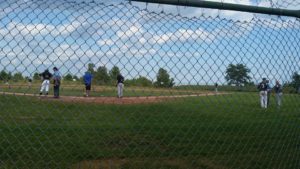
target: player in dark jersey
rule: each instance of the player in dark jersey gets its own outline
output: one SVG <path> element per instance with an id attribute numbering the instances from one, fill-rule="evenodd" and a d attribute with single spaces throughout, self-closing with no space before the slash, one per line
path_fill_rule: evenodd
<path id="1" fill-rule="evenodd" d="M 117 84 L 118 94 L 118 98 L 122 98 L 123 96 L 124 81 L 124 77 L 120 74 L 118 74 L 117 79 Z"/>
<path id="2" fill-rule="evenodd" d="M 215 83 L 215 94 L 219 93 L 218 92 L 218 83 Z"/>
<path id="3" fill-rule="evenodd" d="M 52 78 L 52 74 L 50 73 L 48 69 L 46 69 L 43 73 L 39 74 L 41 76 L 43 81 L 41 87 L 40 91 L 40 95 L 42 95 L 45 91 L 45 95 L 48 95 L 49 90 L 50 80 Z"/>
<path id="4" fill-rule="evenodd" d="M 275 95 L 276 99 L 276 103 L 279 108 L 280 107 L 282 102 L 282 93 L 283 95 L 282 90 L 282 86 L 277 79 L 275 86 L 274 87 Z"/>
<path id="5" fill-rule="evenodd" d="M 263 108 L 267 108 L 267 102 L 268 98 L 266 97 L 268 97 L 267 92 L 268 88 L 266 78 L 263 78 L 261 83 L 259 83 L 258 87 L 257 87 L 259 91 L 260 99 L 261 107 Z"/>
<path id="6" fill-rule="evenodd" d="M 270 100 L 271 96 L 272 88 L 270 84 L 269 80 L 266 80 L 267 88 L 267 106 L 271 105 L 270 104 Z"/>

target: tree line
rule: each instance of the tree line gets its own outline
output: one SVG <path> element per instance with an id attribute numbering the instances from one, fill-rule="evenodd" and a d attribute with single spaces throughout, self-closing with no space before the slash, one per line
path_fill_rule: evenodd
<path id="1" fill-rule="evenodd" d="M 250 70 L 250 69 L 245 66 L 247 65 L 241 64 L 229 64 L 226 70 L 226 74 L 225 78 L 228 83 L 228 85 L 234 85 L 238 87 L 245 86 L 251 86 L 255 85 L 255 83 L 251 81 L 251 77 L 249 76 Z M 292 80 L 290 82 L 283 84 L 285 86 L 294 88 L 294 92 L 296 92 L 300 93 L 300 74 L 299 74 L 296 72 L 295 71 L 291 77 Z"/>
<path id="2" fill-rule="evenodd" d="M 160 68 L 157 73 L 156 77 L 156 81 L 154 81 L 154 82 L 146 77 L 142 76 L 136 77 L 138 78 L 127 79 L 125 78 L 124 84 L 129 86 L 152 87 L 157 87 L 170 88 L 174 86 L 175 84 L 174 79 L 170 77 L 168 71 L 162 68 Z M 115 66 L 110 70 L 108 70 L 105 66 L 101 66 L 97 68 L 96 68 L 94 64 L 90 63 L 89 65 L 88 63 L 88 70 L 93 76 L 93 83 L 96 85 L 115 85 L 116 83 L 117 77 L 119 73 L 120 75 L 120 71 L 119 67 Z M 13 73 L 2 70 L 0 73 L 0 81 L 8 82 L 11 81 L 15 82 L 32 80 L 35 81 L 41 80 L 40 73 L 36 72 L 34 73 L 32 78 L 30 77 L 23 77 L 22 73 L 18 72 L 14 74 Z M 83 81 L 83 77 L 78 77 L 69 73 L 61 78 L 65 81 Z"/>
<path id="3" fill-rule="evenodd" d="M 250 69 L 245 66 L 247 65 L 241 64 L 228 64 L 226 71 L 225 79 L 228 85 L 233 86 L 241 87 L 246 86 L 254 86 L 255 84 L 251 80 L 250 74 Z M 174 79 L 170 77 L 168 71 L 162 68 L 160 68 L 157 73 L 156 78 L 154 82 L 146 77 L 142 76 L 136 78 L 128 79 L 125 78 L 124 84 L 130 86 L 153 87 L 172 88 L 175 84 Z M 104 66 L 99 66 L 98 68 L 92 63 L 88 63 L 88 70 L 93 76 L 93 83 L 97 85 L 115 85 L 117 76 L 120 72 L 120 69 L 116 66 L 112 67 L 110 71 Z M 0 81 L 11 81 L 16 82 L 20 81 L 29 80 L 31 77 L 25 77 L 19 72 L 13 74 L 4 70 L 0 71 Z M 291 77 L 291 81 L 283 85 L 293 87 L 296 91 L 300 92 L 300 74 L 294 72 Z M 69 73 L 62 77 L 66 81 L 83 81 L 82 77 L 78 77 Z M 40 80 L 39 72 L 35 72 L 31 80 Z"/>
<path id="4" fill-rule="evenodd" d="M 155 83 L 146 77 L 142 76 L 136 77 L 138 78 L 128 79 L 125 76 L 125 82 L 124 80 L 125 85 L 131 86 L 152 87 L 152 86 L 156 87 L 160 87 L 169 88 L 174 86 L 175 84 L 174 79 L 170 77 L 170 76 L 166 69 L 160 68 L 157 73 L 156 79 Z M 88 71 L 92 74 L 94 78 L 93 79 L 94 83 L 98 84 L 99 85 L 112 85 L 116 84 L 116 80 L 119 73 L 120 75 L 120 71 L 119 67 L 115 66 L 110 70 L 108 70 L 105 66 L 101 66 L 95 69 L 95 65 L 91 63 L 89 64 L 88 65 Z"/>

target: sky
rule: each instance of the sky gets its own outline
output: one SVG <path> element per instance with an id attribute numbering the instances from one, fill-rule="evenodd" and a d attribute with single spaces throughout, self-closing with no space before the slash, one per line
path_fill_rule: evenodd
<path id="1" fill-rule="evenodd" d="M 273 82 L 277 79 L 283 82 L 289 81 L 292 74 L 299 71 L 300 59 L 299 60 L 300 22 L 293 17 L 284 17 L 257 15 L 240 12 L 224 11 L 139 3 L 132 3 L 116 0 L 108 3 L 98 0 L 94 1 L 66 0 L 61 1 L 49 0 L 12 0 L 6 1 L 0 0 L 0 69 L 15 72 L 21 72 L 26 76 L 31 76 L 36 72 L 41 72 L 47 68 L 58 67 L 63 75 L 69 73 L 80 76 L 86 71 L 88 63 L 94 63 L 96 67 L 105 66 L 110 69 L 114 66 L 118 66 L 125 78 L 129 79 L 144 76 L 154 81 L 159 68 L 166 69 L 177 85 L 226 83 L 225 78 L 226 67 L 231 63 L 235 64 L 240 63 L 245 64 L 250 70 L 250 75 L 255 83 L 259 82 L 262 77 L 267 77 Z M 269 0 L 261 2 L 250 0 L 224 0 L 224 2 L 263 6 L 270 6 Z M 292 4 L 294 9 L 299 3 Z"/>

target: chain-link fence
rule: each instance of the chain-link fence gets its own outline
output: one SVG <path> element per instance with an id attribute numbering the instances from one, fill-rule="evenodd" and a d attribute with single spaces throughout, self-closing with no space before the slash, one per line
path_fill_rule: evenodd
<path id="1" fill-rule="evenodd" d="M 259 18 L 255 17 L 241 21 L 203 15 L 189 18 L 178 15 L 138 8 L 127 2 L 110 4 L 95 2 L 82 2 L 62 0 L 10 0 L 0 2 L 0 162 L 0 168 L 168 168 L 209 168 L 214 169 L 261 168 L 296 169 L 300 167 L 299 135 L 300 81 L 299 67 L 300 63 L 300 19 L 291 18 Z M 278 7 L 297 6 L 300 2 L 292 1 L 272 1 Z M 244 13 L 237 13 L 239 18 L 243 20 L 250 15 Z"/>

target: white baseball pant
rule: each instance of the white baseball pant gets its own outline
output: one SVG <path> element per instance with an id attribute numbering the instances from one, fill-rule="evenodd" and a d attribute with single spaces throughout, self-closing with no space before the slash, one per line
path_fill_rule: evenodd
<path id="1" fill-rule="evenodd" d="M 41 86 L 40 92 L 43 93 L 41 92 L 46 91 L 47 94 L 49 90 L 50 80 L 44 80 Z"/>
<path id="2" fill-rule="evenodd" d="M 267 103 L 268 99 L 267 101 L 268 96 L 267 95 L 267 91 L 260 91 L 259 95 L 260 93 L 260 99 L 261 107 L 263 108 L 267 108 Z"/>
<path id="3" fill-rule="evenodd" d="M 122 83 L 118 83 L 117 87 L 118 89 L 118 96 L 119 98 L 123 96 L 123 92 L 124 84 Z"/>

